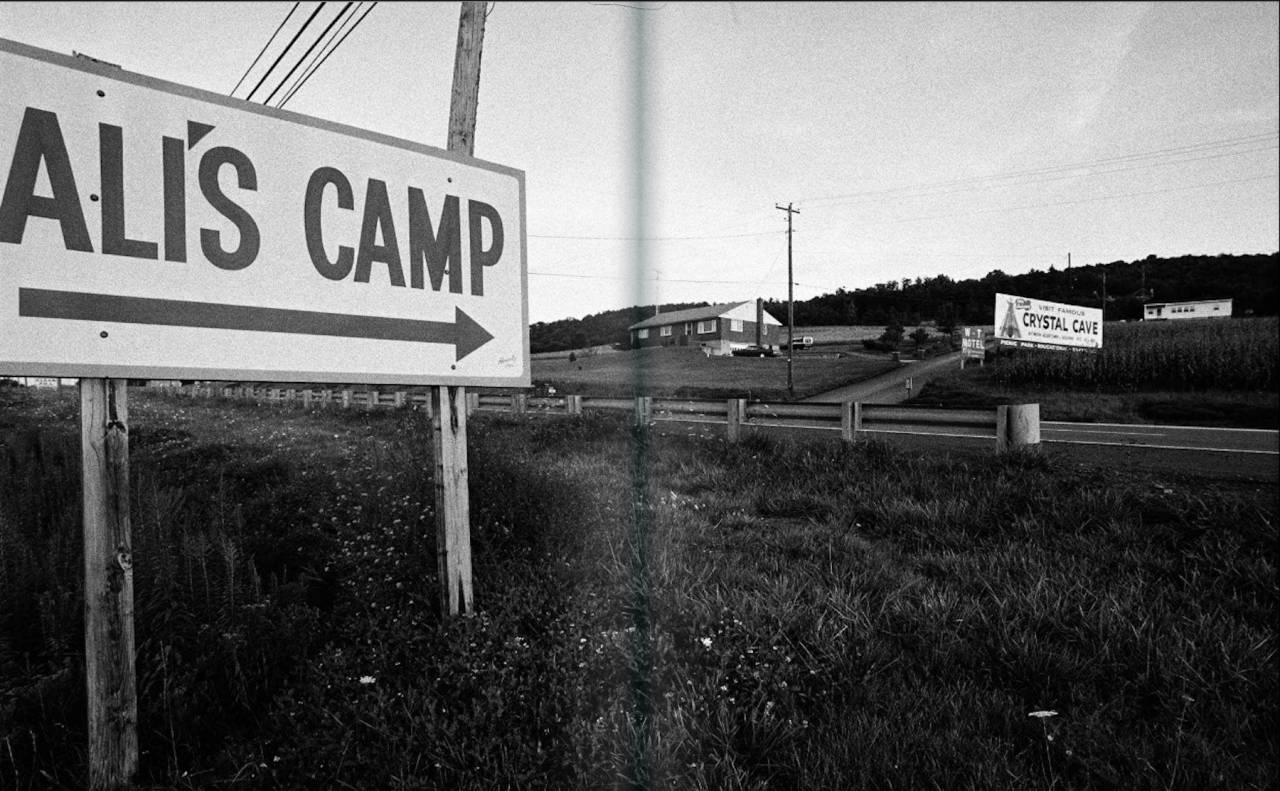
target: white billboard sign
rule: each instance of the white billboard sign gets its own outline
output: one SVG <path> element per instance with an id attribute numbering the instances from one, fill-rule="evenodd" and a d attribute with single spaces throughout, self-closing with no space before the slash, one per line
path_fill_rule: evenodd
<path id="1" fill-rule="evenodd" d="M 423 145 L 165 82 L 0 39 L 0 357 L 0 374 L 63 376 L 525 386 L 529 384 L 524 173 Z"/>
<path id="2" fill-rule="evenodd" d="M 995 336 L 1001 346 L 1024 348 L 1069 350 L 1099 350 L 1102 346 L 1102 309 L 1084 307 L 997 293 L 995 297 Z"/>

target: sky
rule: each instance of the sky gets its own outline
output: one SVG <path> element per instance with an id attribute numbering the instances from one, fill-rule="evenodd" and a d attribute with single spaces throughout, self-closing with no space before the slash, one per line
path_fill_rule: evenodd
<path id="1" fill-rule="evenodd" d="M 997 269 L 1011 274 L 1074 265 L 1183 254 L 1264 253 L 1280 250 L 1280 3 L 520 3 L 492 2 L 485 28 L 474 156 L 526 172 L 529 320 L 550 321 L 654 302 L 724 302 L 787 297 L 787 214 L 776 206 L 792 205 L 795 299 L 907 278 L 975 278 Z M 0 3 L 0 37 L 58 52 L 85 54 L 142 74 L 215 92 L 262 102 L 346 3 L 289 3 L 4 3 Z M 286 104 L 288 110 L 444 148 L 460 6 L 458 2 L 353 4 L 331 30 L 350 33 Z M 278 105 L 307 67 L 304 63 L 270 102 Z M 297 32 L 297 43 L 267 72 Z"/>

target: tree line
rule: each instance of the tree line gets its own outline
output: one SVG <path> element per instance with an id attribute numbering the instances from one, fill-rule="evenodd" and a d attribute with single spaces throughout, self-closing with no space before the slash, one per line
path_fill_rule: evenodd
<path id="1" fill-rule="evenodd" d="M 794 303 L 796 326 L 919 324 L 932 321 L 943 331 L 965 324 L 992 324 L 995 293 L 1006 293 L 1051 301 L 1103 308 L 1106 321 L 1141 319 L 1147 303 L 1232 298 L 1234 315 L 1277 315 L 1277 285 L 1280 279 L 1280 252 L 1268 254 L 1187 255 L 1165 259 L 1152 255 L 1143 259 L 1032 271 L 1014 276 L 997 269 L 978 279 L 955 280 L 945 275 L 879 283 L 865 289 L 842 289 Z M 655 314 L 653 305 L 597 313 L 587 317 L 530 325 L 530 345 L 533 352 L 571 349 L 603 344 L 628 344 L 627 326 Z M 788 314 L 785 300 L 765 300 L 765 309 L 780 320 Z M 703 302 L 661 305 L 663 312 L 707 305 Z"/>

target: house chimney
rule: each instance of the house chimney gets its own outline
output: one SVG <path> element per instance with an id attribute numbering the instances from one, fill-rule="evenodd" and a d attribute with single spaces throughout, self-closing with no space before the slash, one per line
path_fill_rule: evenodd
<path id="1" fill-rule="evenodd" d="M 763 314 L 762 298 L 758 297 L 756 301 L 756 339 L 755 343 L 757 347 L 762 346 Z"/>

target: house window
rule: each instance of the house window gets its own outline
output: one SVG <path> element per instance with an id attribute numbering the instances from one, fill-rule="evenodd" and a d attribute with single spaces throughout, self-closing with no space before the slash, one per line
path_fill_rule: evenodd
<path id="1" fill-rule="evenodd" d="M 660 328 L 660 335 L 663 337 L 668 337 L 672 335 L 672 329 L 673 329 L 671 325 L 665 325 Z"/>
<path id="2" fill-rule="evenodd" d="M 637 332 L 637 339 L 647 339 L 649 336 L 649 331 L 646 327 L 645 329 L 639 329 Z"/>
<path id="3" fill-rule="evenodd" d="M 716 331 L 717 325 L 717 321 L 713 319 L 714 320 L 700 321 L 699 320 L 697 330 L 699 334 L 712 333 Z"/>
<path id="4" fill-rule="evenodd" d="M 731 319 L 730 322 L 731 325 L 730 328 L 732 332 L 743 332 L 743 320 L 739 319 Z"/>
<path id="5" fill-rule="evenodd" d="M 687 322 L 684 326 L 684 334 L 687 336 L 692 334 L 692 323 Z"/>

